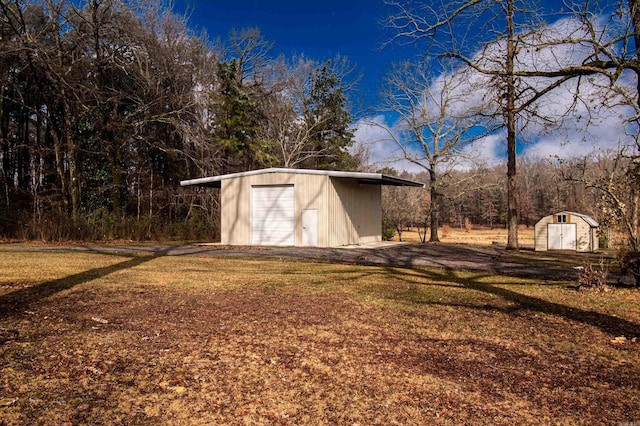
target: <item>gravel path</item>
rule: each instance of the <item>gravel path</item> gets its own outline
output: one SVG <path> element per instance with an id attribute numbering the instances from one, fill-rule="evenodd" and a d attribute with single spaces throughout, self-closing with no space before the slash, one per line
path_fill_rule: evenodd
<path id="1" fill-rule="evenodd" d="M 167 244 L 121 244 L 41 245 L 1 244 L 0 250 L 59 251 L 78 251 L 119 254 L 151 254 L 159 256 L 179 256 L 192 255 L 240 258 L 244 257 L 259 258 L 282 258 L 367 265 L 377 265 L 393 267 L 432 267 L 453 270 L 480 271 L 515 276 L 562 280 L 575 280 L 577 270 L 567 267 L 533 266 L 516 262 L 503 246 L 480 247 L 452 244 L 385 243 L 369 247 L 357 246 L 332 248 L 298 247 L 223 246 L 218 244 L 171 245 Z"/>

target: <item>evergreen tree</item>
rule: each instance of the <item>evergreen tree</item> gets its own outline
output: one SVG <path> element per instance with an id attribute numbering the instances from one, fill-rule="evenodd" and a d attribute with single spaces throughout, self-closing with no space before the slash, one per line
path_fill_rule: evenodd
<path id="1" fill-rule="evenodd" d="M 310 142 L 318 154 L 315 158 L 311 159 L 305 166 L 322 169 L 349 169 L 353 167 L 350 156 L 347 150 L 353 143 L 353 132 L 350 127 L 351 115 L 346 107 L 346 98 L 341 81 L 336 72 L 331 69 L 331 61 L 314 71 L 311 82 L 311 88 L 304 118 L 308 128 L 312 130 L 312 138 Z"/>
<path id="2" fill-rule="evenodd" d="M 214 96 L 216 101 L 212 107 L 214 118 L 214 135 L 217 141 L 224 149 L 226 162 L 225 172 L 232 172 L 256 169 L 267 166 L 271 162 L 264 142 L 259 136 L 259 130 L 264 118 L 261 112 L 257 101 L 243 84 L 237 60 L 233 59 L 226 63 L 221 61 L 218 66 L 219 90 Z"/>

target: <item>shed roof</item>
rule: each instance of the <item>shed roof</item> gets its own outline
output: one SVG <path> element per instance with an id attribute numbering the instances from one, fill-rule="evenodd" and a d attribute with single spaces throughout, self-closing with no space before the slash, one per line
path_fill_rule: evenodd
<path id="1" fill-rule="evenodd" d="M 262 174 L 271 173 L 306 174 L 321 175 L 338 178 L 357 179 L 359 183 L 365 184 L 399 186 L 424 187 L 423 183 L 413 181 L 393 176 L 376 173 L 350 172 L 325 170 L 300 169 L 280 168 L 270 168 L 216 176 L 185 180 L 180 182 L 181 186 L 199 186 L 220 188 L 223 180 Z"/>
<path id="2" fill-rule="evenodd" d="M 588 224 L 593 228 L 597 228 L 599 227 L 599 223 L 593 218 L 585 214 L 575 212 L 567 211 L 563 211 L 556 214 L 568 214 L 572 216 L 582 217 L 581 218 Z"/>

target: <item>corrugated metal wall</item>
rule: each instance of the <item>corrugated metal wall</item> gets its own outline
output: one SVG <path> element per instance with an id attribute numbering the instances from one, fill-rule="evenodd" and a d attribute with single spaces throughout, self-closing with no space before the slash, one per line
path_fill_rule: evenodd
<path id="1" fill-rule="evenodd" d="M 221 190 L 222 213 L 221 218 L 221 243 L 227 245 L 249 245 L 251 241 L 251 187 L 258 185 L 274 185 L 293 184 L 295 189 L 295 206 L 296 228 L 295 245 L 302 245 L 302 209 L 318 209 L 318 246 L 327 247 L 381 241 L 381 189 L 379 185 L 359 185 L 356 179 L 336 178 L 320 175 L 285 173 L 267 173 L 256 175 L 232 178 L 222 181 Z"/>
<path id="2" fill-rule="evenodd" d="M 227 179 L 222 182 L 221 189 L 222 212 L 221 223 L 221 244 L 236 245 L 249 245 L 251 241 L 251 187 L 261 185 L 274 185 L 293 184 L 295 189 L 295 205 L 296 227 L 295 245 L 300 245 L 302 240 L 301 213 L 302 209 L 318 209 L 318 246 L 327 246 L 326 231 L 328 224 L 326 213 L 328 177 L 320 175 L 281 173 L 266 173 L 256 175 Z"/>
<path id="3" fill-rule="evenodd" d="M 381 241 L 381 187 L 377 185 L 358 184 L 356 179 L 345 179 L 331 178 L 333 190 L 329 195 L 329 216 L 330 220 L 329 235 L 329 242 L 331 246 L 345 245 Z"/>

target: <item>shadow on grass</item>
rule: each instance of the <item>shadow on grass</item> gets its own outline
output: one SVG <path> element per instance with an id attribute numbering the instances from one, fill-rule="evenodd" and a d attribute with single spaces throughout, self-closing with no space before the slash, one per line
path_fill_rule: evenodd
<path id="1" fill-rule="evenodd" d="M 477 274 L 470 277 L 460 277 L 454 270 L 426 270 L 412 269 L 405 271 L 394 268 L 386 268 L 387 273 L 394 277 L 415 284 L 416 275 L 437 283 L 455 283 L 464 288 L 500 297 L 504 300 L 517 304 L 508 311 L 525 310 L 558 316 L 568 320 L 592 326 L 614 336 L 640 337 L 640 324 L 635 323 L 612 315 L 572 307 L 516 292 L 504 287 L 480 282 L 484 278 L 491 277 L 491 274 Z M 468 308 L 487 309 L 486 306 L 479 307 L 469 304 Z"/>
<path id="2" fill-rule="evenodd" d="M 128 260 L 116 264 L 84 271 L 79 273 L 62 278 L 41 283 L 34 286 L 28 287 L 0 296 L 0 317 L 14 315 L 22 312 L 42 300 L 61 292 L 93 280 L 98 279 L 118 271 L 129 269 L 166 255 L 165 250 L 155 251 L 152 255 L 134 255 Z"/>
<path id="3" fill-rule="evenodd" d="M 435 259 L 430 257 L 428 251 L 410 246 L 399 247 L 394 250 L 382 250 L 374 252 L 376 259 L 367 258 L 364 251 L 334 250 L 329 257 L 325 251 L 322 259 L 317 259 L 301 253 L 292 257 L 290 251 L 283 251 L 282 255 L 289 259 L 302 259 L 310 261 L 324 261 L 332 263 L 367 265 L 376 265 L 384 268 L 390 276 L 416 285 L 416 278 L 428 280 L 435 285 L 449 285 L 453 283 L 465 288 L 496 296 L 517 305 L 509 311 L 526 310 L 553 315 L 595 327 L 614 336 L 640 337 L 640 325 L 614 316 L 564 305 L 521 293 L 496 285 L 481 282 L 483 278 L 494 277 L 498 274 L 548 280 L 560 280 L 564 278 L 566 270 L 549 272 L 545 269 L 517 268 L 500 270 L 495 265 L 495 252 L 486 249 L 478 250 L 467 249 L 462 251 L 457 247 L 436 247 L 439 257 Z M 131 248 L 131 259 L 112 265 L 94 269 L 13 292 L 0 297 L 0 316 L 22 312 L 30 306 L 57 293 L 115 272 L 131 268 L 163 256 L 172 255 L 219 254 L 220 250 L 199 249 L 191 250 L 177 250 L 171 247 L 145 249 L 142 256 L 137 248 Z M 476 270 L 474 275 L 461 278 L 448 262 L 454 256 L 459 258 L 483 262 L 487 267 L 483 270 Z M 250 258 L 263 257 L 273 257 L 282 254 L 276 250 L 268 250 L 260 251 L 258 256 L 254 250 L 236 253 Z M 431 261 L 428 265 L 416 265 L 417 261 L 426 258 Z M 104 252 L 100 249 L 86 249 L 100 253 Z M 422 269 L 436 266 L 446 269 Z M 470 304 L 468 308 L 479 308 Z"/>

